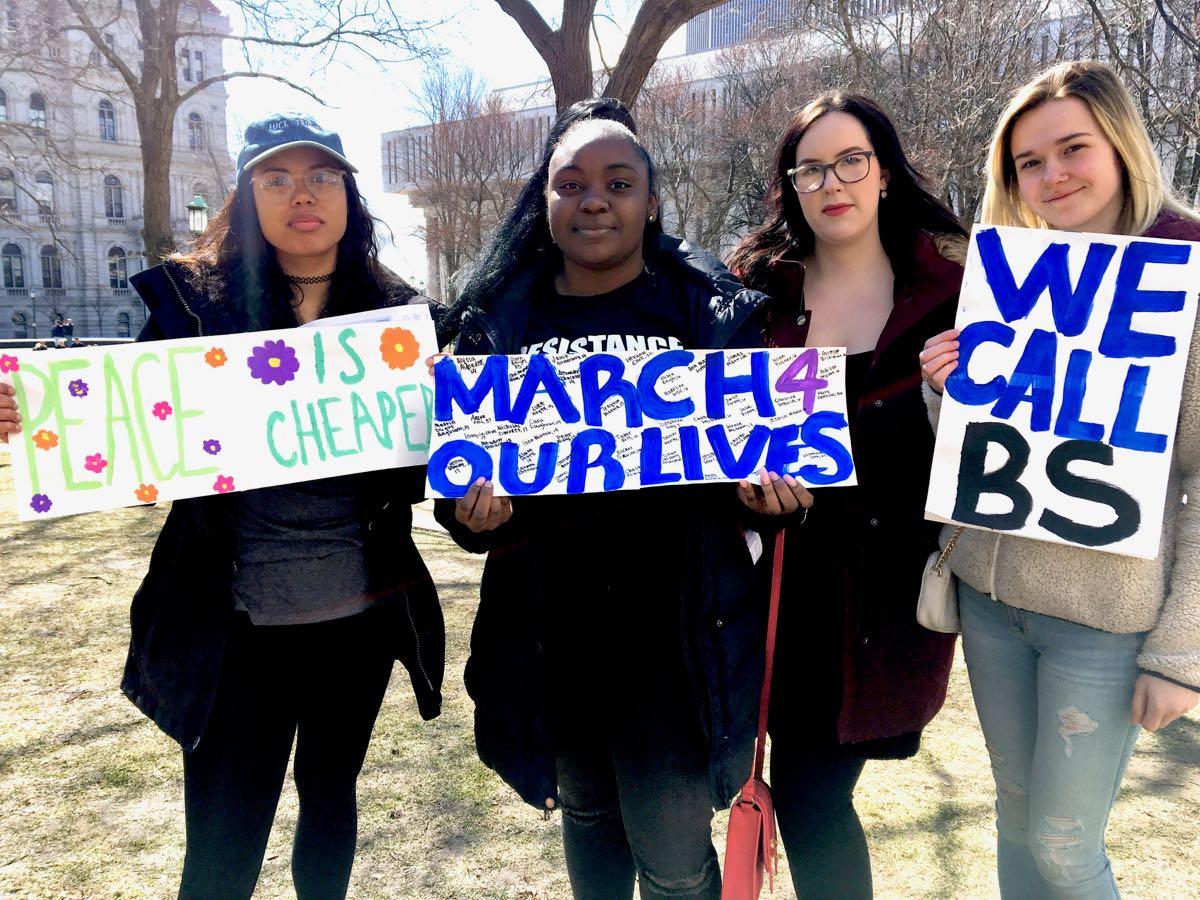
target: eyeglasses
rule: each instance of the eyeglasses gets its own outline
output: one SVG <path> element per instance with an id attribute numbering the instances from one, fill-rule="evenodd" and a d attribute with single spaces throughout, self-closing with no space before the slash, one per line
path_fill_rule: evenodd
<path id="1" fill-rule="evenodd" d="M 319 198 L 333 196 L 342 186 L 347 172 L 339 169 L 320 169 L 299 177 L 314 196 Z M 273 199 L 290 197 L 296 186 L 297 177 L 287 172 L 269 172 L 252 180 L 265 195 Z"/>
<path id="2" fill-rule="evenodd" d="M 794 188 L 799 195 L 815 192 L 823 186 L 828 171 L 832 170 L 837 178 L 844 184 L 851 184 L 863 180 L 870 172 L 870 158 L 876 154 L 870 151 L 857 151 L 843 155 L 830 164 L 809 163 L 790 169 L 786 173 L 790 178 Z"/>

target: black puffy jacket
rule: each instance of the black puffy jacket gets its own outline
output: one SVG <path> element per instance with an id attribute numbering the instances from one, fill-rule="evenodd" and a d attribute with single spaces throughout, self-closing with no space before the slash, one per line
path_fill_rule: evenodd
<path id="1" fill-rule="evenodd" d="M 484 569 L 465 682 L 474 704 L 477 754 L 529 803 L 542 810 L 558 793 L 546 691 L 549 680 L 543 647 L 544 622 L 538 548 L 523 532 L 519 514 L 493 532 L 476 535 L 454 520 L 454 501 L 437 501 L 435 514 L 461 546 L 473 552 L 491 552 Z M 724 807 L 749 775 L 762 675 L 766 609 L 765 566 L 753 563 L 741 528 L 745 521 L 731 486 L 718 488 L 727 503 L 708 504 L 688 520 L 688 564 L 678 573 L 679 603 L 685 657 L 696 715 L 708 743 L 713 805 Z M 662 235 L 647 256 L 648 266 L 683 289 L 692 302 L 696 349 L 762 346 L 762 293 L 748 290 L 713 256 L 675 238 Z M 462 314 L 456 354 L 519 354 L 531 299 L 541 280 L 550 274 L 543 266 L 522 271 L 485 310 L 472 306 Z"/>
<path id="2" fill-rule="evenodd" d="M 135 705 L 186 750 L 195 749 L 202 737 L 220 681 L 227 632 L 235 609 L 231 591 L 235 544 L 230 504 L 229 495 L 175 500 L 152 552 L 149 569 L 131 604 L 131 640 L 121 689 Z M 411 537 L 411 504 L 423 498 L 425 467 L 372 472 L 363 511 L 368 590 L 380 602 L 402 604 L 406 613 L 392 618 L 403 625 L 394 636 L 395 655 L 408 669 L 421 715 L 428 720 L 440 714 L 445 645 L 444 625 L 435 587 Z M 180 266 L 168 262 L 130 278 L 151 314 L 138 340 L 154 340 L 225 334 L 238 330 L 224 308 L 193 286 Z M 399 302 L 411 300 L 411 292 L 398 292 Z"/>

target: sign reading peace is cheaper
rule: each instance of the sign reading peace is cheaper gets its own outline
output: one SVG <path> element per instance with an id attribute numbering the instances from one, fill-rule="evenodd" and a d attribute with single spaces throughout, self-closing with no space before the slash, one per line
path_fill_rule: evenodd
<path id="1" fill-rule="evenodd" d="M 22 417 L 22 433 L 13 437 L 11 447 L 19 518 L 27 520 L 243 490 L 392 467 L 423 464 L 427 457 L 433 401 L 424 360 L 437 349 L 429 312 L 420 306 L 390 310 L 388 322 L 359 323 L 133 344 L 111 347 L 0 354 L 0 378 L 13 384 Z"/>

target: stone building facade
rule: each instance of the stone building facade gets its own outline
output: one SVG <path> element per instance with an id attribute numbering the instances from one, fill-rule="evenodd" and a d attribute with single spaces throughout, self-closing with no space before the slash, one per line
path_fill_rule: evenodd
<path id="1" fill-rule="evenodd" d="M 34 4 L 10 3 L 0 38 L 0 53 L 28 63 L 0 66 L 0 338 L 48 338 L 56 316 L 72 318 L 76 337 L 135 337 L 146 316 L 127 278 L 147 266 L 141 237 L 143 185 L 139 135 L 133 103 L 125 83 L 80 31 L 66 31 L 35 45 L 30 35 L 37 26 L 33 16 L 19 18 L 22 9 L 32 12 Z M 206 87 L 181 107 L 175 124 L 171 184 L 172 227 L 180 244 L 190 239 L 187 204 L 197 194 L 212 208 L 219 208 L 233 178 L 226 136 L 226 92 L 223 82 Z M 222 71 L 222 52 L 220 39 L 190 37 L 178 47 L 179 85 L 181 93 Z M 140 33 L 132 4 L 124 5 L 125 14 L 104 26 L 104 38 L 136 72 L 140 64 Z M 199 0 L 200 30 L 228 31 L 228 22 L 210 2 Z"/>

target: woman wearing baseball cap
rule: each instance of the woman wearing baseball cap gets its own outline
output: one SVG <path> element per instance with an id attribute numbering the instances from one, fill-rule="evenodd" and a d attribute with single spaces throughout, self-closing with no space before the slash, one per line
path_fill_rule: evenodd
<path id="1" fill-rule="evenodd" d="M 411 538 L 411 503 L 423 498 L 424 470 L 406 468 L 173 502 L 131 609 L 131 641 L 122 688 L 128 697 L 183 748 L 187 846 L 180 897 L 249 897 L 255 888 L 292 748 L 299 807 L 292 857 L 293 882 L 300 898 L 344 897 L 353 861 L 357 826 L 356 782 L 395 659 L 406 664 L 423 718 L 439 714 L 445 633 L 435 588 Z M 237 162 L 237 186 L 194 248 L 130 279 L 151 313 L 139 340 L 175 339 L 297 326 L 316 318 L 417 301 L 416 292 L 378 263 L 373 224 L 338 136 L 300 115 L 277 115 L 250 125 Z M 20 428 L 12 396 L 0 392 L 0 440 Z"/>

